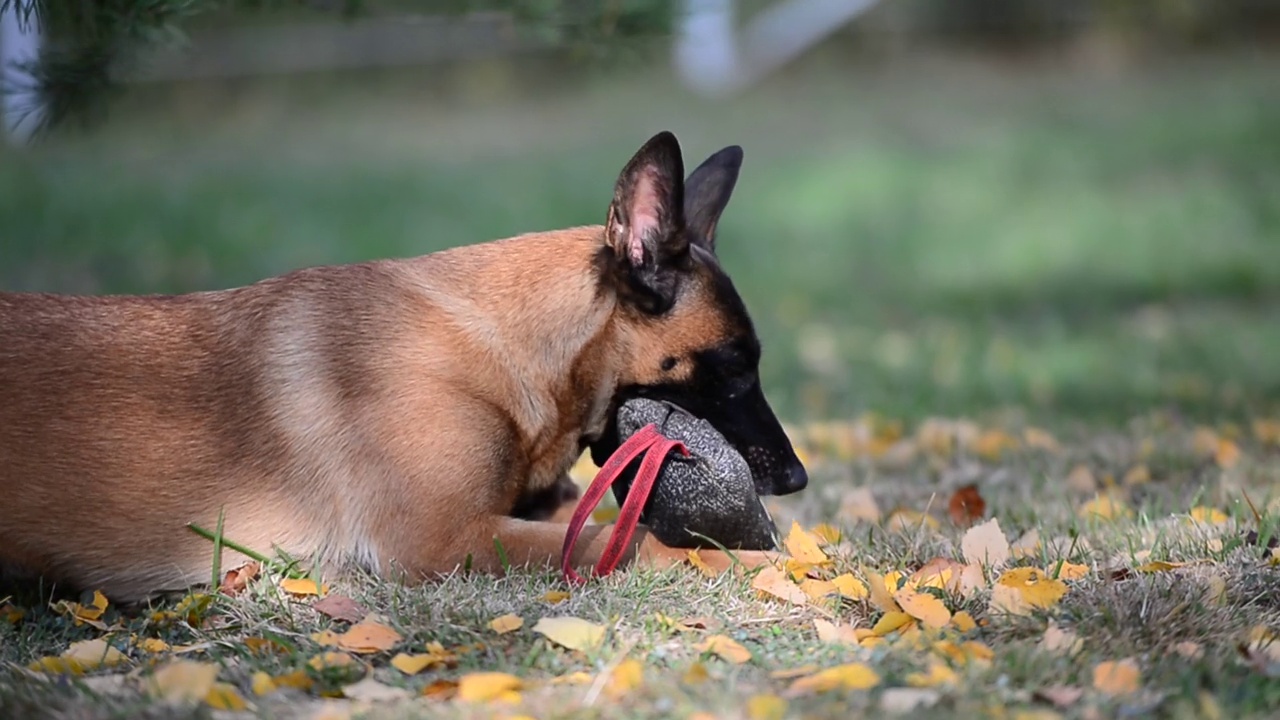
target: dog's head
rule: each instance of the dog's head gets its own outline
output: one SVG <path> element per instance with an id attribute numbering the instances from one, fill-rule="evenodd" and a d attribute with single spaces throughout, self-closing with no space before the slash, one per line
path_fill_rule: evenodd
<path id="1" fill-rule="evenodd" d="M 630 351 L 613 408 L 631 398 L 642 397 L 669 401 L 710 422 L 748 462 L 759 494 L 791 494 L 806 487 L 808 475 L 762 391 L 758 370 L 762 350 L 746 307 L 716 256 L 716 227 L 736 183 L 742 159 L 741 147 L 729 146 L 712 155 L 685 178 L 680 147 L 674 135 L 663 131 L 646 142 L 622 170 L 607 217 L 604 243 L 597 258 L 602 284 L 619 298 L 622 329 Z M 601 465 L 619 446 L 614 420 L 591 448 L 594 461 Z"/>

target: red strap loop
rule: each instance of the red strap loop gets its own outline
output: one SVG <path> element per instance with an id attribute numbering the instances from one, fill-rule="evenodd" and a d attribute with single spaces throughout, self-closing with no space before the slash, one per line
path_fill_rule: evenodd
<path id="1" fill-rule="evenodd" d="M 653 423 L 629 437 L 609 458 L 593 480 L 571 518 L 562 551 L 562 573 L 569 584 L 580 585 L 587 581 L 572 568 L 572 550 L 589 516 L 608 490 L 637 456 L 645 454 L 632 486 L 621 509 L 612 534 L 593 572 L 594 576 L 603 576 L 613 571 L 634 534 L 642 512 L 668 454 L 675 448 L 688 457 L 689 452 L 683 443 L 663 437 Z"/>

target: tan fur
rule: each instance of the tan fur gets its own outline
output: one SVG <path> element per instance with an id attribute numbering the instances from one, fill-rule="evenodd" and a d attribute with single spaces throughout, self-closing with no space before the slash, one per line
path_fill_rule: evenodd
<path id="1" fill-rule="evenodd" d="M 723 332 L 710 302 L 661 322 L 641 322 L 598 285 L 592 264 L 605 230 L 594 225 L 458 248 L 417 258 L 303 270 L 236 289 L 171 297 L 78 297 L 0 292 L 0 565 L 17 566 L 124 601 L 209 580 L 213 546 L 184 527 L 189 522 L 212 528 L 224 511 L 226 536 L 264 552 L 277 545 L 296 556 L 390 572 L 400 567 L 416 578 L 453 570 L 469 556 L 478 570 L 499 571 L 493 538 L 499 537 L 513 562 L 550 563 L 558 558 L 565 526 L 505 517 L 518 495 L 554 484 L 578 456 L 580 437 L 603 429 L 611 396 L 620 383 L 654 379 L 662 357 L 690 352 Z M 575 561 L 584 566 L 598 557 L 606 535 L 590 528 Z M 641 533 L 636 537 L 641 556 L 660 563 L 676 556 Z M 227 551 L 223 564 L 241 559 Z"/>

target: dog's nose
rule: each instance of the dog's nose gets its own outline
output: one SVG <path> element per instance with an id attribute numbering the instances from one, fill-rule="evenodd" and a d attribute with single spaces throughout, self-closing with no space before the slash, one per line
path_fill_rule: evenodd
<path id="1" fill-rule="evenodd" d="M 809 479 L 807 471 L 802 464 L 796 462 L 791 464 L 785 476 L 782 480 L 781 486 L 776 493 L 782 495 L 794 493 L 804 489 L 807 485 Z"/>

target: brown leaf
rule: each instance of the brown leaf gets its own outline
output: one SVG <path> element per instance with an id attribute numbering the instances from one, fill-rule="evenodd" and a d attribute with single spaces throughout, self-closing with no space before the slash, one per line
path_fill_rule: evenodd
<path id="1" fill-rule="evenodd" d="M 368 610 L 358 602 L 346 596 L 337 594 L 331 594 L 311 605 L 313 609 L 333 619 L 350 623 L 358 623 L 368 614 Z"/>
<path id="2" fill-rule="evenodd" d="M 374 653 L 389 650 L 402 640 L 402 636 L 395 630 L 383 624 L 372 617 L 368 617 L 359 623 L 353 625 L 344 633 L 336 637 L 337 646 L 341 649 L 351 652 L 363 654 Z"/>
<path id="3" fill-rule="evenodd" d="M 1033 698 L 1042 702 L 1047 702 L 1061 709 L 1069 708 L 1077 702 L 1084 694 L 1084 689 L 1079 687 L 1062 685 L 1056 685 L 1038 690 L 1033 694 Z"/>
<path id="4" fill-rule="evenodd" d="M 959 527 L 967 528 L 983 518 L 986 505 L 977 488 L 976 484 L 971 483 L 958 489 L 951 498 L 948 507 L 948 513 L 953 523 Z"/>
<path id="5" fill-rule="evenodd" d="M 239 567 L 226 572 L 219 588 L 219 592 L 230 597 L 235 597 L 245 590 L 249 582 L 257 578 L 260 573 L 261 567 L 257 561 L 251 561 Z"/>

